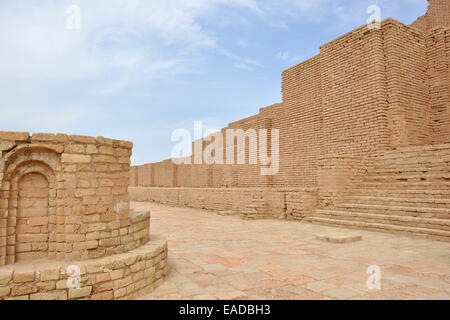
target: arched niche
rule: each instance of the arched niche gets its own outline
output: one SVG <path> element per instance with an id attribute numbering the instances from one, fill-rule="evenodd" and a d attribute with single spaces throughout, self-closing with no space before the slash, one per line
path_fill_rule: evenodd
<path id="1" fill-rule="evenodd" d="M 40 147 L 32 148 L 21 148 L 16 153 L 8 155 L 5 162 L 5 172 L 3 183 L 9 190 L 7 207 L 2 216 L 6 225 L 6 240 L 0 246 L 0 251 L 4 251 L 3 264 L 12 264 L 16 262 L 38 259 L 53 259 L 56 254 L 56 218 L 57 174 L 60 164 L 60 156 L 53 150 Z"/>

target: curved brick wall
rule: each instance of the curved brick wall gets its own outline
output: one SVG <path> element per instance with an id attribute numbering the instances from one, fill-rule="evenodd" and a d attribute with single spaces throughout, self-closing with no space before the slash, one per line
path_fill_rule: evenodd
<path id="1" fill-rule="evenodd" d="M 132 299 L 149 292 L 156 286 L 160 284 L 167 272 L 167 245 L 165 241 L 152 241 L 141 247 L 123 254 L 91 260 L 68 262 L 30 263 L 23 265 L 11 265 L 0 268 L 0 299 L 13 300 L 83 300 L 88 299 L 95 300 Z M 74 266 L 78 267 L 80 271 L 80 286 L 76 288 L 68 288 L 68 280 L 73 274 L 70 269 Z"/>
<path id="2" fill-rule="evenodd" d="M 150 213 L 130 212 L 128 189 L 130 173 L 131 142 L 104 138 L 59 134 L 32 134 L 17 132 L 0 132 L 0 299 L 125 299 L 134 298 L 149 291 L 161 282 L 167 271 L 167 245 L 165 241 L 149 241 Z M 68 281 L 73 275 L 71 267 L 79 270 L 79 286 L 72 287 Z"/>
<path id="3" fill-rule="evenodd" d="M 129 251 L 146 243 L 149 239 L 149 215 L 130 217 L 128 189 L 132 143 L 112 139 L 60 134 L 33 134 L 14 132 L 0 132 L 0 266 L 40 258 L 63 260 L 92 259 Z M 42 185 L 42 188 L 30 188 L 30 185 Z"/>

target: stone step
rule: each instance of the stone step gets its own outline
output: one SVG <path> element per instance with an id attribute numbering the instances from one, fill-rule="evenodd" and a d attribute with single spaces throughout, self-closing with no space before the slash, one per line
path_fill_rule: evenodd
<path id="1" fill-rule="evenodd" d="M 345 191 L 343 193 L 345 197 L 350 196 L 361 196 L 384 197 L 410 198 L 419 197 L 425 197 L 431 199 L 450 199 L 450 190 L 432 190 L 410 189 L 393 190 L 378 188 L 358 188 Z"/>
<path id="2" fill-rule="evenodd" d="M 407 174 L 411 175 L 434 174 L 446 174 L 450 173 L 450 166 L 446 165 L 434 166 L 425 165 L 423 166 L 403 166 L 393 167 L 385 166 L 378 168 L 374 168 L 370 169 L 367 173 L 368 176 L 383 175 L 388 175 Z"/>
<path id="3" fill-rule="evenodd" d="M 439 152 L 421 152 L 417 153 L 413 152 L 409 153 L 401 153 L 397 154 L 385 155 L 377 159 L 379 163 L 419 163 L 423 162 L 436 163 L 440 161 L 445 162 L 449 161 L 450 150 L 443 150 Z"/>
<path id="4" fill-rule="evenodd" d="M 367 183 L 368 182 L 385 182 L 389 183 L 394 182 L 394 183 L 399 182 L 409 182 L 407 181 L 416 182 L 439 182 L 444 183 L 448 182 L 449 187 L 450 185 L 450 172 L 444 173 L 443 171 L 438 173 L 432 173 L 434 174 L 426 173 L 416 174 L 404 173 L 400 173 L 384 175 L 379 174 L 369 175 L 369 174 L 364 176 L 363 181 Z"/>
<path id="5" fill-rule="evenodd" d="M 361 212 L 377 214 L 395 215 L 427 218 L 431 218 L 446 219 L 450 218 L 450 208 L 441 208 L 419 207 L 404 206 L 386 205 L 370 205 L 366 204 L 344 203 L 339 203 L 335 206 L 341 210 L 353 212 Z"/>
<path id="6" fill-rule="evenodd" d="M 418 207 L 443 208 L 450 208 L 450 199 L 421 198 L 413 197 L 407 198 L 399 197 L 377 196 L 370 196 L 353 195 L 345 197 L 343 202 L 350 202 L 356 204 L 381 205 L 409 206 Z"/>
<path id="7" fill-rule="evenodd" d="M 450 161 L 450 151 L 447 151 L 447 154 L 442 153 L 440 154 L 431 154 L 423 155 L 411 154 L 407 155 L 405 154 L 397 156 L 399 157 L 381 158 L 377 159 L 377 163 L 375 163 L 375 166 L 384 165 L 408 165 L 425 164 L 425 163 L 429 164 L 433 164 L 444 163 Z"/>
<path id="8" fill-rule="evenodd" d="M 354 189 L 359 189 L 363 188 L 368 189 L 394 190 L 411 190 L 415 189 L 428 190 L 450 190 L 450 182 L 446 182 L 438 181 L 440 182 L 418 181 L 395 181 L 391 180 L 391 181 L 380 182 L 370 181 L 364 181 L 358 184 Z"/>
<path id="9" fill-rule="evenodd" d="M 364 230 L 393 233 L 398 233 L 408 235 L 415 235 L 428 238 L 429 239 L 444 241 L 450 241 L 450 232 L 443 230 L 438 230 L 403 226 L 387 224 L 371 223 L 359 221 L 342 220 L 332 219 L 320 217 L 309 216 L 304 218 L 303 221 L 337 227 L 341 227 Z"/>
<path id="10" fill-rule="evenodd" d="M 371 223 L 388 224 L 405 226 L 429 229 L 444 230 L 450 231 L 450 219 L 443 219 L 425 218 L 406 216 L 384 215 L 359 212 L 353 212 L 333 210 L 315 210 L 312 216 L 319 217 L 330 218 L 340 220 L 346 220 L 367 222 Z"/>
<path id="11" fill-rule="evenodd" d="M 398 147 L 394 149 L 384 151 L 386 155 L 392 154 L 396 154 L 400 152 L 404 153 L 405 152 L 420 152 L 429 151 L 433 152 L 450 149 L 450 143 L 443 143 L 439 144 L 425 145 L 419 146 L 421 145 L 412 146 L 408 146 Z"/>

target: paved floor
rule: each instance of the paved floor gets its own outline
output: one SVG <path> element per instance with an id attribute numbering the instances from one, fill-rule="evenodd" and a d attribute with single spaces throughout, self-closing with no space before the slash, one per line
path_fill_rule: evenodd
<path id="1" fill-rule="evenodd" d="M 334 244 L 316 240 L 316 235 L 339 230 L 334 228 L 292 221 L 270 220 L 247 221 L 235 216 L 222 216 L 215 213 L 194 209 L 176 208 L 149 203 L 133 203 L 132 207 L 137 210 L 148 210 L 152 211 L 151 230 L 152 239 L 166 237 L 169 245 L 169 273 L 164 283 L 150 294 L 141 299 L 450 299 L 450 243 L 431 241 L 380 233 L 339 229 L 347 233 L 363 235 L 363 241 L 344 244 Z M 367 290 L 367 281 L 370 275 L 365 272 L 370 265 L 378 265 L 381 271 L 380 290 Z"/>

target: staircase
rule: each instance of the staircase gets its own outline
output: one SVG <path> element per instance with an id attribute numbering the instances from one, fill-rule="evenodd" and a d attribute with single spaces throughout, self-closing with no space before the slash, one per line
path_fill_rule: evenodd
<path id="1" fill-rule="evenodd" d="M 344 193 L 343 197 L 331 208 L 317 209 L 312 212 L 311 216 L 305 217 L 304 221 L 342 227 L 424 236 L 430 239 L 450 241 L 450 144 L 402 148 L 386 152 L 384 156 L 378 160 L 374 167 L 365 174 L 362 182 Z"/>

